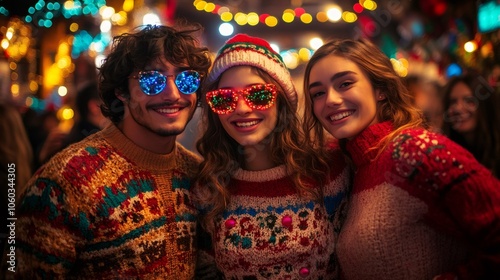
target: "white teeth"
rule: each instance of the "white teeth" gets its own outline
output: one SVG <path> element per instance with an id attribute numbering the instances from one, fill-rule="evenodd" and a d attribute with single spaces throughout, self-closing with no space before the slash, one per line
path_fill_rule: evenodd
<path id="1" fill-rule="evenodd" d="M 156 109 L 157 112 L 164 114 L 169 114 L 174 113 L 180 111 L 180 108 L 174 108 L 170 109 Z"/>
<path id="2" fill-rule="evenodd" d="M 330 118 L 332 121 L 336 121 L 344 118 L 349 116 L 353 114 L 353 111 L 346 111 L 344 112 L 330 116 Z"/>
<path id="3" fill-rule="evenodd" d="M 256 124 L 260 121 L 254 120 L 256 121 L 244 122 L 236 122 L 236 124 L 235 122 L 236 126 L 241 127 L 248 127 Z"/>

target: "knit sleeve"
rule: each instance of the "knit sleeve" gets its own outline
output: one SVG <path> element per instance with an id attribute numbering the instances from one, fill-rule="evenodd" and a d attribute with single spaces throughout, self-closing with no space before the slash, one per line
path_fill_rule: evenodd
<path id="1" fill-rule="evenodd" d="M 19 206 L 17 224 L 17 237 L 16 244 L 18 264 L 15 278 L 22 279 L 64 279 L 75 264 L 77 247 L 80 237 L 74 225 L 80 220 L 80 216 L 68 212 L 68 199 L 64 182 L 57 177 L 56 167 L 48 164 L 31 179 Z"/>
<path id="2" fill-rule="evenodd" d="M 401 135 L 396 139 L 393 157 L 397 159 L 396 169 L 399 174 L 409 179 L 427 198 L 430 219 L 434 221 L 434 225 L 446 227 L 449 233 L 454 234 L 463 239 L 470 245 L 471 251 L 467 263 L 450 272 L 443 272 L 443 275 L 455 274 L 460 279 L 492 279 L 500 276 L 500 182 L 492 176 L 491 172 L 475 160 L 473 156 L 462 147 L 443 136 L 425 131 L 417 134 L 410 133 Z M 433 210 L 438 213 L 433 217 Z"/>

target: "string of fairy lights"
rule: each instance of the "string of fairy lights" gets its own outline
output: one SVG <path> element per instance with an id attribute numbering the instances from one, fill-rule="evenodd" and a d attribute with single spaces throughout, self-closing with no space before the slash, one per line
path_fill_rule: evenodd
<path id="1" fill-rule="evenodd" d="M 310 24 L 315 20 L 322 23 L 331 22 L 337 22 L 342 19 L 345 23 L 352 23 L 356 22 L 358 18 L 357 14 L 362 13 L 365 9 L 369 11 L 373 11 L 377 9 L 377 2 L 370 0 L 360 0 L 353 5 L 353 11 L 345 11 L 338 5 L 331 3 L 325 4 L 323 9 L 314 13 L 307 11 L 302 7 L 290 8 L 285 9 L 281 14 L 275 15 L 264 13 L 260 13 L 252 11 L 245 12 L 229 6 L 222 6 L 214 2 L 201 0 L 195 0 L 193 4 L 197 10 L 220 15 L 221 22 L 229 22 L 233 21 L 239 25 L 246 25 L 255 26 L 261 24 L 271 27 L 276 27 L 281 20 L 284 23 L 291 23 L 298 19 L 305 24 Z"/>
<path id="2" fill-rule="evenodd" d="M 221 5 L 217 2 L 200 0 L 194 0 L 193 5 L 196 10 L 217 15 L 220 20 L 219 33 L 223 36 L 229 36 L 233 34 L 234 28 L 233 24 L 241 26 L 252 26 L 273 28 L 281 24 L 290 24 L 295 22 L 299 22 L 306 25 L 315 22 L 334 24 L 340 22 L 350 24 L 354 23 L 358 20 L 358 16 L 365 11 L 370 12 L 375 11 L 378 7 L 376 2 L 371 0 L 360 0 L 352 5 L 352 10 L 344 10 L 338 5 L 333 2 L 326 2 L 323 4 L 308 8 L 304 8 L 300 0 L 291 1 L 291 7 L 283 9 L 281 12 L 275 14 L 265 13 L 261 13 L 254 11 L 245 11 L 238 5 L 230 5 L 230 1 L 225 5 Z M 282 56 L 286 65 L 290 69 L 295 69 L 301 64 L 307 62 L 314 51 L 324 43 L 321 38 L 316 37 L 310 39 L 309 46 L 305 46 L 295 49 L 280 50 L 278 46 L 271 43 L 272 47 Z"/>
<path id="3" fill-rule="evenodd" d="M 153 17 L 151 9 L 144 4 L 145 0 L 122 0 L 120 9 L 115 10 L 117 0 L 114 8 L 107 5 L 106 0 L 54 0 L 50 1 L 38 0 L 22 18 L 12 17 L 6 26 L 0 26 L 0 32 L 3 36 L 0 42 L 1 47 L 7 55 L 9 63 L 11 83 L 11 93 L 14 98 L 24 99 L 27 106 L 39 110 L 45 109 L 50 102 L 62 110 L 64 119 L 72 118 L 72 111 L 64 106 L 61 101 L 70 91 L 65 85 L 75 70 L 74 60 L 83 55 L 93 59 L 98 67 L 104 56 L 104 52 L 112 40 L 112 33 L 119 33 L 119 29 L 145 24 L 145 19 Z M 283 24 L 299 23 L 307 25 L 316 22 L 328 24 L 343 23 L 351 24 L 360 20 L 362 12 L 373 12 L 378 8 L 377 3 L 371 0 L 360 0 L 353 4 L 352 9 L 343 10 L 340 6 L 328 1 L 325 5 L 305 8 L 297 3 L 302 2 L 291 0 L 290 7 L 274 14 L 254 11 L 245 11 L 238 5 L 221 5 L 214 1 L 193 0 L 194 9 L 217 16 L 222 24 L 231 24 L 274 28 Z M 32 34 L 34 28 L 41 29 L 55 28 L 56 20 L 64 18 L 67 33 L 60 41 L 48 64 L 43 65 L 43 76 L 36 72 L 41 68 L 37 64 L 36 36 Z M 310 46 L 280 51 L 287 67 L 294 70 L 299 64 L 307 62 L 312 54 L 323 42 L 318 38 L 310 40 Z M 79 25 L 79 17 L 92 17 L 99 25 L 99 33 L 93 34 Z M 409 64 L 403 58 L 393 59 L 394 66 L 404 75 Z M 20 77 L 19 72 L 20 64 L 28 65 L 27 76 Z M 49 89 L 49 93 L 41 98 L 36 97 L 42 87 Z M 0 16 L 8 16 L 8 11 L 0 6 Z M 140 18 L 142 22 L 131 22 Z M 229 0 L 223 3 L 235 3 Z M 155 20 L 160 21 L 159 17 Z"/>

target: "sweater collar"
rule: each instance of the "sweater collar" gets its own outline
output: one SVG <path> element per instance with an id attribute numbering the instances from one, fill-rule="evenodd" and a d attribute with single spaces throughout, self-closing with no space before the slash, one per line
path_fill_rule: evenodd
<path id="1" fill-rule="evenodd" d="M 177 142 L 172 152 L 168 154 L 157 154 L 139 147 L 121 132 L 114 124 L 111 124 L 101 131 L 104 138 L 110 144 L 120 153 L 126 158 L 142 168 L 149 170 L 168 170 L 176 168 L 176 155 L 178 152 Z"/>
<path id="2" fill-rule="evenodd" d="M 285 165 L 279 165 L 279 166 L 264 170 L 258 171 L 254 171 L 244 170 L 240 168 L 234 173 L 233 178 L 238 180 L 252 182 L 263 182 L 275 180 L 280 179 L 287 176 L 286 168 Z"/>
<path id="3" fill-rule="evenodd" d="M 374 147 L 387 135 L 389 134 L 392 129 L 392 122 L 387 121 L 380 123 L 374 124 L 370 126 L 365 129 L 358 135 L 349 141 L 347 143 L 346 148 L 348 152 L 349 152 L 356 167 L 367 164 L 375 158 L 378 153 L 378 149 L 371 149 Z"/>

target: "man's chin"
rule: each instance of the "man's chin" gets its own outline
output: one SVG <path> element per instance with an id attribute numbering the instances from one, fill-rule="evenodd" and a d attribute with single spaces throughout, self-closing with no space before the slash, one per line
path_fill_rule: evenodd
<path id="1" fill-rule="evenodd" d="M 179 135 L 180 134 L 185 130 L 185 126 L 181 128 L 175 128 L 161 129 L 157 129 L 156 132 L 159 135 L 164 137 L 175 136 Z"/>

